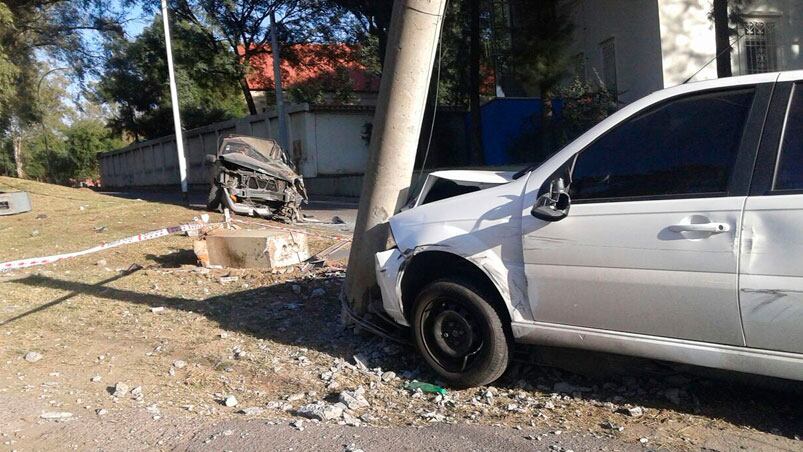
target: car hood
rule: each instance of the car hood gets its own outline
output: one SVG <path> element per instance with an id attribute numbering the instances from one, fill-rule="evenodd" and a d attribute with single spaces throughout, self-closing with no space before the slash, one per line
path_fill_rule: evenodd
<path id="1" fill-rule="evenodd" d="M 256 171 L 291 182 L 301 177 L 287 165 L 279 161 L 271 162 L 262 162 L 240 153 L 225 154 L 220 156 L 220 160 L 231 163 Z"/>
<path id="2" fill-rule="evenodd" d="M 521 178 L 512 182 L 418 206 L 394 215 L 389 221 L 395 240 L 402 251 L 428 245 L 441 245 L 462 250 L 459 254 L 469 255 L 480 251 L 498 247 L 510 240 L 516 243 L 520 243 L 521 194 L 527 178 Z"/>

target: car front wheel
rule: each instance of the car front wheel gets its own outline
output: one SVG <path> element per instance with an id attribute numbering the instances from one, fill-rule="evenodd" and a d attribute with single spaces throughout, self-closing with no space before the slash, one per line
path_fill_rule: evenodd
<path id="1" fill-rule="evenodd" d="M 488 384 L 498 379 L 505 371 L 510 360 L 511 347 L 509 338 L 499 314 L 479 291 L 467 283 L 457 280 L 439 280 L 428 285 L 420 292 L 415 301 L 413 316 L 413 331 L 416 344 L 426 361 L 450 386 L 462 388 Z"/>

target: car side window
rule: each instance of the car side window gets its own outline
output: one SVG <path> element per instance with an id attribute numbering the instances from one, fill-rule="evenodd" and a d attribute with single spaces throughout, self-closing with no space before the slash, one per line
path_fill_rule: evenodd
<path id="1" fill-rule="evenodd" d="M 573 201 L 593 200 L 597 202 L 681 195 L 726 194 L 737 155 L 743 131 L 753 99 L 754 88 L 695 94 L 673 99 L 625 121 L 614 128 L 579 153 L 573 171 L 570 191 Z"/>
<path id="2" fill-rule="evenodd" d="M 781 142 L 780 153 L 773 188 L 775 190 L 803 190 L 803 84 L 797 83 L 794 87 L 786 118 Z"/>

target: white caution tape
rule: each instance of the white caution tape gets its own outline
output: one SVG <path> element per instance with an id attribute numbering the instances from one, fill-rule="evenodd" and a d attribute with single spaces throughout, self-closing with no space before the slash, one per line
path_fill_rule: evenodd
<path id="1" fill-rule="evenodd" d="M 99 245 L 85 250 L 70 253 L 34 258 L 23 259 L 0 263 L 0 273 L 35 266 L 48 264 L 65 259 L 81 256 L 94 253 L 108 249 L 163 237 L 171 234 L 190 231 L 197 230 L 210 225 L 208 222 L 208 215 L 204 214 L 197 222 L 193 223 L 179 225 L 143 233 Z"/>

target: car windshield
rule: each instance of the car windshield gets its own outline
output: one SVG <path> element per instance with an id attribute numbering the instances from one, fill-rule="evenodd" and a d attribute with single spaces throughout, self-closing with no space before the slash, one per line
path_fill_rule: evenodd
<path id="1" fill-rule="evenodd" d="M 236 143 L 229 143 L 223 148 L 222 155 L 230 154 L 239 153 L 264 163 L 268 163 L 269 162 L 268 158 L 255 150 L 251 146 L 244 144 L 234 142 Z"/>

